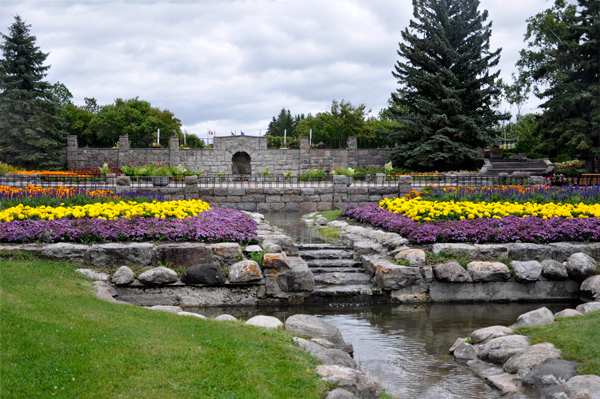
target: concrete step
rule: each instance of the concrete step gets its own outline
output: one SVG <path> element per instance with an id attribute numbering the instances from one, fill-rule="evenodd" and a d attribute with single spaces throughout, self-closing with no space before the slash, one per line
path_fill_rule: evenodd
<path id="1" fill-rule="evenodd" d="M 325 250 L 300 251 L 299 256 L 305 260 L 316 259 L 351 259 L 353 255 L 353 252 L 348 251 L 340 249 L 329 249 Z"/>
<path id="2" fill-rule="evenodd" d="M 351 250 L 351 247 L 350 247 L 346 245 L 339 244 L 321 243 L 315 243 L 313 244 L 298 244 L 297 246 L 300 251 L 321 250 Z"/>
<path id="3" fill-rule="evenodd" d="M 364 273 L 365 271 L 366 270 L 362 267 L 332 267 L 322 268 L 316 267 L 318 268 L 310 268 L 311 272 L 316 275 L 316 274 L 329 273 L 337 272 L 344 273 Z"/>
<path id="4" fill-rule="evenodd" d="M 345 273 L 335 272 L 333 273 L 323 273 L 315 275 L 315 284 L 320 286 L 333 285 L 368 285 L 372 283 L 369 276 L 363 273 Z"/>
<path id="5" fill-rule="evenodd" d="M 309 268 L 316 267 L 322 268 L 335 267 L 344 267 L 348 268 L 357 267 L 362 267 L 361 262 L 353 259 L 313 259 L 311 260 L 307 260 L 306 262 Z"/>
<path id="6" fill-rule="evenodd" d="M 372 284 L 359 284 L 355 285 L 328 285 L 316 286 L 312 296 L 327 297 L 345 297 L 362 295 L 363 296 L 381 296 L 382 292 L 381 289 L 376 287 Z"/>

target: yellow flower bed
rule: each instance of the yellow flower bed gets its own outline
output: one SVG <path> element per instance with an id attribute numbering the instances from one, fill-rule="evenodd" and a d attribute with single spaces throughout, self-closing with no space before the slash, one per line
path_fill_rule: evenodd
<path id="1" fill-rule="evenodd" d="M 196 216 L 202 212 L 210 210 L 210 206 L 206 202 L 199 200 L 184 200 L 178 201 L 159 202 L 155 201 L 151 203 L 143 202 L 125 201 L 89 204 L 84 206 L 56 207 L 43 206 L 32 207 L 20 205 L 0 211 L 0 222 L 8 222 L 15 220 L 35 219 L 52 220 L 66 218 L 97 218 L 111 220 L 121 217 L 130 218 L 134 216 L 161 218 L 175 218 L 183 219 L 190 216 Z"/>
<path id="2" fill-rule="evenodd" d="M 521 203 L 499 202 L 478 202 L 430 201 L 424 200 L 418 196 L 412 199 L 404 198 L 398 198 L 384 199 L 378 203 L 380 207 L 394 213 L 400 213 L 416 221 L 449 220 L 484 218 L 500 218 L 510 215 L 522 217 L 531 216 L 536 216 L 544 218 L 558 217 L 571 218 L 575 217 L 584 218 L 593 217 L 600 218 L 600 204 L 588 205 L 581 203 L 576 205 L 570 204 L 553 203 L 541 204 L 531 202 Z"/>

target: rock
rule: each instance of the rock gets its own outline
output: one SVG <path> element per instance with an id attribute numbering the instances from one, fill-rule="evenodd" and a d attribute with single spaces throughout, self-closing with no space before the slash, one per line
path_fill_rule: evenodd
<path id="1" fill-rule="evenodd" d="M 504 371 L 514 374 L 522 370 L 528 371 L 535 366 L 541 363 L 548 358 L 558 358 L 563 354 L 560 350 L 555 348 L 554 344 L 548 343 L 541 343 L 529 347 L 522 352 L 513 356 L 505 362 L 503 367 Z"/>
<path id="2" fill-rule="evenodd" d="M 208 256 L 208 263 L 217 264 L 222 268 L 227 268 L 233 264 L 240 261 L 241 253 L 241 249 L 238 243 L 217 243 L 215 244 L 211 244 L 209 248 L 207 248 Z"/>
<path id="3" fill-rule="evenodd" d="M 509 244 L 504 244 L 508 249 L 514 260 L 523 261 L 536 260 L 540 262 L 546 259 L 552 259 L 553 249 L 548 246 L 538 244 L 524 243 L 507 243 Z"/>
<path id="4" fill-rule="evenodd" d="M 600 302 L 590 302 L 588 303 L 583 304 L 576 306 L 576 310 L 584 314 L 600 310 Z"/>
<path id="5" fill-rule="evenodd" d="M 593 399 L 600 398 L 600 376 L 596 375 L 581 375 L 570 378 L 566 383 L 567 387 L 571 390 L 575 390 L 588 395 Z"/>
<path id="6" fill-rule="evenodd" d="M 251 318 L 247 320 L 245 324 L 261 327 L 268 328 L 273 328 L 275 329 L 283 327 L 283 323 L 278 319 L 271 316 L 267 316 L 259 315 Z"/>
<path id="7" fill-rule="evenodd" d="M 580 316 L 584 314 L 574 309 L 565 309 L 563 310 L 558 312 L 554 314 L 555 319 L 561 317 L 567 317 Z"/>
<path id="8" fill-rule="evenodd" d="M 285 324 L 285 329 L 293 334 L 304 335 L 315 338 L 321 338 L 326 340 L 333 344 L 337 348 L 341 349 L 349 353 L 353 353 L 352 345 L 345 342 L 338 328 L 331 324 L 326 322 L 315 316 L 303 314 L 298 314 L 288 317 Z"/>
<path id="9" fill-rule="evenodd" d="M 202 319 L 207 319 L 207 317 L 197 313 L 181 311 L 182 312 L 177 312 L 178 315 L 194 317 Z"/>
<path id="10" fill-rule="evenodd" d="M 228 277 L 231 283 L 246 283 L 263 279 L 263 275 L 259 265 L 257 262 L 250 260 L 245 260 L 234 264 L 230 266 Z"/>
<path id="11" fill-rule="evenodd" d="M 579 282 L 583 282 L 587 278 L 593 274 L 597 267 L 597 263 L 594 259 L 587 255 L 583 253 L 575 253 L 568 258 L 566 266 L 567 271 L 570 278 L 574 280 Z"/>
<path id="12" fill-rule="evenodd" d="M 398 253 L 393 257 L 397 260 L 407 261 L 411 267 L 417 267 L 424 266 L 426 261 L 426 255 L 424 251 L 419 249 L 409 249 L 407 250 L 403 250 Z"/>
<path id="13" fill-rule="evenodd" d="M 135 280 L 136 276 L 132 269 L 126 266 L 121 266 L 113 275 L 111 279 L 112 282 L 117 285 L 126 285 L 131 284 Z"/>
<path id="14" fill-rule="evenodd" d="M 458 345 L 462 343 L 466 343 L 467 339 L 468 338 L 457 338 L 457 339 L 454 344 L 450 347 L 449 352 L 449 354 L 453 354 L 454 350 L 458 347 Z"/>
<path id="15" fill-rule="evenodd" d="M 119 243 L 109 243 L 107 244 L 92 244 L 89 254 L 91 265 L 106 268 L 114 268 L 118 265 L 150 266 L 152 259 L 152 252 L 153 244 L 149 243 L 129 243 L 125 244 Z"/>
<path id="16" fill-rule="evenodd" d="M 382 391 L 381 387 L 376 383 L 369 380 L 364 373 L 356 369 L 335 365 L 320 365 L 316 367 L 316 372 L 323 377 L 323 380 L 330 384 L 336 384 L 337 388 L 342 389 L 347 389 L 357 396 L 362 399 L 378 399 L 381 397 Z"/>
<path id="17" fill-rule="evenodd" d="M 563 384 L 575 376 L 575 372 L 577 367 L 577 362 L 562 360 L 552 358 L 548 358 L 539 364 L 535 366 L 523 377 L 522 381 L 523 387 L 541 387 L 547 385 Z"/>
<path id="18" fill-rule="evenodd" d="M 560 242 L 558 243 L 552 243 L 548 245 L 554 250 L 554 254 L 553 258 L 557 261 L 561 263 L 565 261 L 572 255 L 575 253 L 584 253 L 591 256 L 592 250 L 586 245 L 576 245 Z"/>
<path id="19" fill-rule="evenodd" d="M 41 250 L 41 254 L 46 257 L 54 260 L 71 262 L 75 263 L 84 264 L 86 251 L 90 248 L 88 245 L 81 244 L 61 243 L 57 243 L 55 244 L 51 244 L 44 246 Z"/>
<path id="20" fill-rule="evenodd" d="M 434 254 L 438 254 L 442 252 L 449 254 L 458 255 L 466 255 L 472 259 L 476 259 L 479 254 L 478 248 L 473 245 L 465 244 L 441 243 L 437 243 L 433 245 L 432 251 Z"/>
<path id="21" fill-rule="evenodd" d="M 582 301 L 587 302 L 600 301 L 600 275 L 596 275 L 586 279 L 580 286 L 580 297 Z"/>
<path id="22" fill-rule="evenodd" d="M 388 290 L 397 290 L 414 285 L 416 285 L 423 282 L 419 267 L 414 267 L 402 266 L 391 264 L 380 264 L 376 270 L 373 279 L 381 289 Z"/>
<path id="23" fill-rule="evenodd" d="M 462 363 L 466 363 L 467 361 L 472 360 L 477 358 L 477 351 L 472 345 L 465 342 L 466 343 L 460 343 L 454 350 L 453 355 L 453 359 L 458 362 Z"/>
<path id="24" fill-rule="evenodd" d="M 189 267 L 193 265 L 207 263 L 209 260 L 206 251 L 206 245 L 202 243 L 177 243 L 175 244 L 163 244 L 154 248 L 154 255 L 152 264 L 156 265 L 160 264 L 165 265 L 169 265 L 185 267 Z"/>
<path id="25" fill-rule="evenodd" d="M 262 243 L 262 245 L 265 251 L 271 252 L 274 253 L 281 253 L 282 251 L 282 249 L 280 245 L 274 242 L 273 242 L 266 241 Z"/>
<path id="26" fill-rule="evenodd" d="M 339 388 L 337 388 L 328 393 L 326 399 L 360 399 L 355 395 L 351 392 L 347 390 Z"/>
<path id="27" fill-rule="evenodd" d="M 470 338 L 473 344 L 484 344 L 490 341 L 495 338 L 508 335 L 513 333 L 512 329 L 508 327 L 497 325 L 492 326 L 476 330 L 472 332 Z"/>
<path id="28" fill-rule="evenodd" d="M 504 281 L 509 280 L 511 276 L 508 268 L 505 264 L 498 262 L 488 262 L 474 261 L 467 264 L 467 269 L 474 282 L 483 282 Z"/>
<path id="29" fill-rule="evenodd" d="M 517 318 L 517 322 L 510 327 L 514 329 L 518 327 L 530 327 L 543 325 L 555 322 L 553 313 L 545 307 L 543 307 L 532 311 L 522 314 Z"/>
<path id="30" fill-rule="evenodd" d="M 360 255 L 364 254 L 365 255 L 378 253 L 383 251 L 383 247 L 379 244 L 374 243 L 369 240 L 360 240 L 359 241 L 355 241 L 352 245 L 355 252 Z"/>
<path id="31" fill-rule="evenodd" d="M 315 283 L 314 275 L 308 267 L 307 263 L 300 257 L 288 257 L 287 261 L 289 269 L 282 272 L 277 275 L 277 279 L 280 289 L 285 292 L 310 292 L 314 291 Z"/>
<path id="32" fill-rule="evenodd" d="M 536 281 L 538 280 L 542 272 L 543 268 L 541 264 L 537 261 L 512 261 L 511 266 L 515 274 L 516 280 L 521 282 Z"/>
<path id="33" fill-rule="evenodd" d="M 470 274 L 456 261 L 451 261 L 446 263 L 440 264 L 433 267 L 437 280 L 443 282 L 459 283 L 472 281 Z"/>
<path id="34" fill-rule="evenodd" d="M 280 246 L 283 252 L 284 252 L 289 256 L 298 256 L 298 248 L 292 241 L 289 237 L 281 235 L 270 235 L 262 244 L 263 248 L 267 250 L 267 244 L 271 245 L 275 244 Z M 276 252 L 281 252 L 280 250 Z"/>
<path id="35" fill-rule="evenodd" d="M 286 253 L 265 253 L 263 260 L 263 267 L 266 269 L 274 269 L 277 271 L 289 270 L 290 268 L 287 258 Z"/>
<path id="36" fill-rule="evenodd" d="M 473 245 L 478 249 L 480 259 L 493 260 L 503 258 L 508 258 L 509 252 L 508 248 L 504 245 L 500 244 L 477 244 Z"/>
<path id="37" fill-rule="evenodd" d="M 96 297 L 102 300 L 112 302 L 117 301 L 113 298 L 118 295 L 117 291 L 112 287 L 103 281 L 97 281 L 94 283 L 95 287 L 95 293 Z"/>
<path id="38" fill-rule="evenodd" d="M 223 314 L 216 317 L 215 316 L 215 320 L 220 321 L 237 321 L 237 320 L 234 316 L 227 314 Z"/>
<path id="39" fill-rule="evenodd" d="M 501 373 L 503 374 L 492 375 L 486 378 L 487 382 L 493 387 L 501 391 L 505 394 L 512 392 L 517 392 L 519 389 L 515 382 L 515 376 L 508 373 Z"/>
<path id="40" fill-rule="evenodd" d="M 250 245 L 245 248 L 243 252 L 246 253 L 261 252 L 263 249 L 258 245 Z"/>
<path id="41" fill-rule="evenodd" d="M 333 220 L 335 221 L 328 222 L 328 226 L 329 225 L 333 227 L 342 228 L 346 228 L 344 227 L 348 226 L 348 223 L 343 221 L 337 220 Z"/>
<path id="42" fill-rule="evenodd" d="M 225 278 L 221 269 L 216 264 L 203 264 L 201 265 L 196 265 L 189 268 L 182 274 L 181 281 L 185 284 L 202 284 L 209 285 L 222 284 L 225 282 Z"/>
<path id="43" fill-rule="evenodd" d="M 156 305 L 155 305 L 148 308 L 149 309 L 153 310 L 164 311 L 172 313 L 179 313 L 184 311 L 181 307 L 177 306 Z"/>
<path id="44" fill-rule="evenodd" d="M 110 278 L 110 277 L 107 273 L 101 272 L 96 271 L 91 269 L 76 269 L 76 271 L 82 274 L 95 281 L 102 281 L 107 282 Z"/>
<path id="45" fill-rule="evenodd" d="M 142 273 L 138 277 L 138 281 L 144 284 L 158 285 L 165 284 L 170 284 L 178 281 L 178 276 L 176 272 L 168 268 L 162 266 L 154 268 Z"/>
<path id="46" fill-rule="evenodd" d="M 509 335 L 492 339 L 488 342 L 479 348 L 478 357 L 485 361 L 501 364 L 505 362 L 511 357 L 524 351 L 530 345 L 527 337 L 520 335 Z"/>
<path id="47" fill-rule="evenodd" d="M 294 337 L 293 340 L 299 346 L 305 349 L 313 356 L 321 360 L 325 365 L 339 365 L 351 368 L 357 368 L 356 363 L 349 354 L 339 349 L 331 348 L 326 348 L 318 344 L 298 337 Z"/>
<path id="48" fill-rule="evenodd" d="M 568 274 L 566 266 L 562 263 L 554 260 L 545 260 L 541 263 L 542 267 L 542 275 L 545 279 L 556 281 L 560 281 L 564 280 L 568 278 Z"/>

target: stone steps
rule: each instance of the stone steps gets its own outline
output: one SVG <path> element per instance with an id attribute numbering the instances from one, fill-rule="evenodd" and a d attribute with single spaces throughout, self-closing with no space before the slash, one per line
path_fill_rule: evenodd
<path id="1" fill-rule="evenodd" d="M 355 284 L 351 285 L 324 285 L 316 286 L 313 295 L 323 297 L 331 297 L 354 296 L 361 296 L 359 295 L 371 296 L 382 295 L 381 289 L 375 287 L 371 284 Z"/>
<path id="2" fill-rule="evenodd" d="M 361 262 L 353 259 L 310 259 L 306 261 L 309 268 L 326 268 L 333 267 L 356 268 L 361 268 L 362 266 Z"/>
<path id="3" fill-rule="evenodd" d="M 298 255 L 307 261 L 314 259 L 352 259 L 354 254 L 354 253 L 349 251 L 345 249 L 327 249 L 321 250 L 300 251 Z"/>
<path id="4" fill-rule="evenodd" d="M 351 247 L 344 245 L 340 244 L 320 243 L 316 243 L 312 244 L 298 244 L 297 246 L 300 251 L 326 250 L 351 250 Z"/>
<path id="5" fill-rule="evenodd" d="M 316 276 L 317 274 L 326 273 L 351 273 L 355 274 L 360 273 L 364 273 L 365 269 L 361 267 L 362 268 L 354 267 L 338 267 L 316 268 L 312 267 L 314 268 L 310 268 L 311 272 Z"/>
<path id="6" fill-rule="evenodd" d="M 315 284 L 320 286 L 343 285 L 372 285 L 369 276 L 363 273 L 346 273 L 335 272 L 331 273 L 321 273 L 315 275 Z"/>

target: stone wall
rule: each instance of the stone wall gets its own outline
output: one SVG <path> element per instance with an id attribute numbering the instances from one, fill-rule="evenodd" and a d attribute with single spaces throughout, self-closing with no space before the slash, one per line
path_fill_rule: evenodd
<path id="1" fill-rule="evenodd" d="M 215 174 L 222 171 L 232 175 L 233 156 L 237 153 L 249 154 L 252 174 L 258 174 L 268 166 L 272 174 L 281 174 L 290 171 L 300 175 L 310 169 L 318 169 L 333 170 L 341 167 L 372 166 L 382 167 L 387 161 L 388 150 L 375 149 L 365 150 L 358 150 L 355 136 L 348 139 L 348 149 L 311 149 L 308 142 L 308 137 L 301 137 L 301 149 L 268 149 L 266 137 L 235 136 L 223 137 L 215 137 L 213 149 L 180 149 L 178 137 L 170 137 L 170 148 L 130 148 L 127 136 L 120 136 L 119 148 L 104 149 L 100 148 L 78 148 L 76 136 L 69 136 L 67 146 L 67 160 L 69 168 L 92 168 L 101 166 L 104 162 L 120 167 L 132 162 L 144 164 L 155 162 L 165 162 L 174 165 L 182 164 L 192 171 L 200 169 L 209 174 Z"/>

